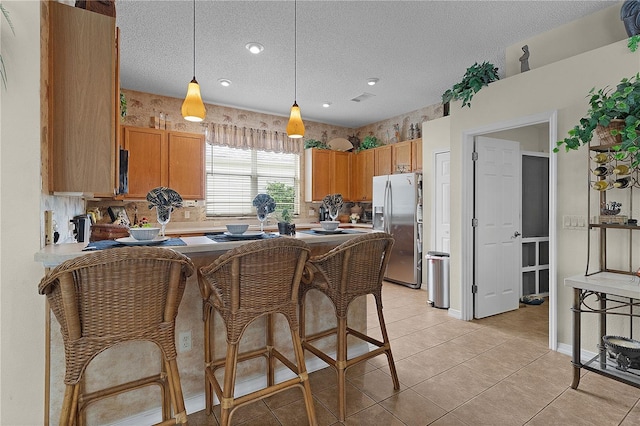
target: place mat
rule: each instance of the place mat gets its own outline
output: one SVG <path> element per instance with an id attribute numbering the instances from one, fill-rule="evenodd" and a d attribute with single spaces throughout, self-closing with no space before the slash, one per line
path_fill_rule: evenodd
<path id="1" fill-rule="evenodd" d="M 238 238 L 230 237 L 224 234 L 220 233 L 221 234 L 206 234 L 205 236 L 217 242 L 233 242 L 242 241 L 259 240 L 264 239 L 277 238 L 281 236 L 279 234 L 271 233 L 265 233 L 261 235 L 257 235 L 254 237 L 248 237 Z"/>
<path id="2" fill-rule="evenodd" d="M 100 250 L 118 247 L 123 247 L 128 246 L 113 240 L 102 240 L 98 241 L 90 242 L 82 251 L 91 251 Z M 175 246 L 186 246 L 186 243 L 182 239 L 178 238 L 171 238 L 163 242 L 140 246 L 154 246 L 158 247 Z"/>
<path id="3" fill-rule="evenodd" d="M 305 233 L 313 235 L 332 235 L 351 234 L 357 234 L 364 233 L 366 232 L 350 229 L 341 229 L 341 232 L 338 232 L 330 234 L 321 232 L 317 232 L 314 230 L 298 230 L 297 232 Z"/>

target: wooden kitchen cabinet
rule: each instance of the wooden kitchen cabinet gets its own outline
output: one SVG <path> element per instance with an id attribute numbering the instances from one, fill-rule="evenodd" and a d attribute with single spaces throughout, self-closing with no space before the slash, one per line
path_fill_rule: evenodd
<path id="1" fill-rule="evenodd" d="M 418 138 L 411 141 L 412 145 L 412 160 L 411 158 L 412 171 L 417 172 L 423 172 L 422 155 L 422 139 Z"/>
<path id="2" fill-rule="evenodd" d="M 375 150 L 370 149 L 359 152 L 352 157 L 352 183 L 351 187 L 352 191 L 352 201 L 372 201 L 372 180 L 374 175 L 375 159 Z"/>
<path id="3" fill-rule="evenodd" d="M 392 163 L 391 167 L 392 173 L 407 173 L 412 171 L 412 141 L 404 141 L 391 145 L 392 151 Z"/>
<path id="4" fill-rule="evenodd" d="M 374 170 L 374 175 L 376 176 L 392 174 L 392 145 L 387 145 L 380 147 L 374 149 L 374 159 L 375 163 Z"/>
<path id="5" fill-rule="evenodd" d="M 123 130 L 123 148 L 129 151 L 129 191 L 126 198 L 145 198 L 148 192 L 152 189 L 159 186 L 166 186 L 175 190 L 185 199 L 204 199 L 204 182 L 205 178 L 204 165 L 205 148 L 203 135 L 154 129 L 125 126 Z"/>
<path id="6" fill-rule="evenodd" d="M 195 199 L 200 200 L 205 198 L 205 148 L 204 135 L 169 131 L 168 134 L 168 186 L 174 189 L 185 199 Z"/>
<path id="7" fill-rule="evenodd" d="M 53 192 L 90 193 L 98 197 L 114 197 L 118 187 L 118 167 L 119 151 L 116 140 L 119 115 L 119 88 L 117 83 L 118 63 L 115 18 L 56 2 L 48 2 L 49 9 L 48 58 L 48 102 L 47 106 L 49 119 L 48 168 L 48 191 Z"/>
<path id="8" fill-rule="evenodd" d="M 351 196 L 350 190 L 351 184 L 351 160 L 352 154 L 347 152 L 317 149 L 305 149 L 305 202 L 322 201 L 325 196 L 329 194 L 339 193 L 343 195 L 343 200 L 349 200 Z"/>

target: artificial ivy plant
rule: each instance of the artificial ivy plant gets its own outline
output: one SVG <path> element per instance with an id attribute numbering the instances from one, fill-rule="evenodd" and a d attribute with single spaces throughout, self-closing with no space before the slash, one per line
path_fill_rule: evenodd
<path id="1" fill-rule="evenodd" d="M 599 89 L 592 88 L 589 92 L 589 109 L 587 115 L 580 119 L 580 123 L 568 132 L 569 136 L 557 142 L 554 152 L 558 152 L 560 147 L 564 145 L 566 151 L 577 150 L 580 146 L 589 144 L 593 136 L 594 131 L 598 125 L 606 127 L 615 119 L 624 120 L 624 127 L 620 130 L 615 129 L 609 130 L 613 136 L 621 135 L 621 143 L 611 148 L 615 151 L 619 151 L 615 154 L 622 159 L 627 153 L 636 153 L 640 148 L 640 72 L 630 78 L 623 78 L 614 90 L 607 87 Z"/>
<path id="2" fill-rule="evenodd" d="M 477 62 L 467 69 L 463 79 L 445 92 L 442 96 L 443 103 L 447 103 L 453 100 L 462 100 L 462 106 L 471 106 L 470 102 L 473 96 L 483 87 L 494 81 L 499 79 L 497 67 L 486 61 L 479 65 Z"/>

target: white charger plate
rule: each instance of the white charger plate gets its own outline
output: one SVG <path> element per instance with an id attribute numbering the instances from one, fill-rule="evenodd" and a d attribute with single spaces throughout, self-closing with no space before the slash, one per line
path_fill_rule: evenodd
<path id="1" fill-rule="evenodd" d="M 254 238 L 258 236 L 260 236 L 264 234 L 264 232 L 260 231 L 248 231 L 242 234 L 235 234 L 228 232 L 224 232 L 224 236 L 225 235 L 229 237 L 241 239 Z"/>
<path id="2" fill-rule="evenodd" d="M 131 237 L 119 238 L 114 240 L 122 244 L 136 246 L 134 245 L 148 245 L 157 244 L 169 240 L 169 237 L 163 236 L 165 237 L 159 236 L 151 240 L 136 240 L 135 238 Z"/>

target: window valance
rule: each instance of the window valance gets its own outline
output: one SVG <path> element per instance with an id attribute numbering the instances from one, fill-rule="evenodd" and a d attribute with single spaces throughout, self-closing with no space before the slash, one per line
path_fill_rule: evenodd
<path id="1" fill-rule="evenodd" d="M 276 152 L 302 154 L 304 147 L 302 139 L 294 139 L 288 138 L 286 132 L 281 132 L 263 129 L 256 129 L 228 124 L 209 123 L 205 125 L 205 139 L 208 144 L 216 145 L 220 145 L 242 149 L 249 149 Z"/>

